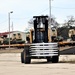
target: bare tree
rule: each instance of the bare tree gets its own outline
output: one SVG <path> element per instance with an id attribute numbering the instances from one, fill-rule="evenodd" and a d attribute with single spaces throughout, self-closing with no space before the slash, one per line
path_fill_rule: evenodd
<path id="1" fill-rule="evenodd" d="M 55 17 L 53 15 L 51 18 L 51 23 L 50 22 L 50 17 L 48 17 L 49 26 L 51 24 L 51 28 L 52 27 L 53 27 L 57 28 L 59 24 L 59 23 L 55 21 Z M 28 21 L 28 26 L 29 24 L 28 28 L 32 28 L 33 26 L 33 18 Z"/>
<path id="2" fill-rule="evenodd" d="M 64 26 L 68 27 L 73 26 L 75 25 L 75 20 L 74 16 L 68 16 L 67 18 L 69 19 L 65 20 Z"/>

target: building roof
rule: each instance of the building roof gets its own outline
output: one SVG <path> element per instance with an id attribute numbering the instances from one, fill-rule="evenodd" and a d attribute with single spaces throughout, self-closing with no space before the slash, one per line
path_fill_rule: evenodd
<path id="1" fill-rule="evenodd" d="M 3 32 L 4 33 L 0 33 L 0 37 L 5 35 L 9 34 L 9 32 Z M 11 33 L 13 32 L 10 32 L 10 34 Z"/>
<path id="2" fill-rule="evenodd" d="M 1 34 L 0 32 L 0 37 L 6 35 L 10 34 L 8 33 L 10 32 L 2 32 Z M 16 32 L 20 32 L 22 31 L 11 31 L 10 33 Z M 25 32 L 21 32 L 23 33 L 25 33 Z"/>

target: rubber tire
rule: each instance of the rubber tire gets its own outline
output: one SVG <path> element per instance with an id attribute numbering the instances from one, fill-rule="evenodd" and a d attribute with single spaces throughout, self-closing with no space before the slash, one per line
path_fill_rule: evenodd
<path id="1" fill-rule="evenodd" d="M 29 56 L 28 58 L 26 53 L 28 52 L 24 51 L 24 63 L 26 64 L 30 64 L 31 60 L 30 58 Z"/>
<path id="2" fill-rule="evenodd" d="M 59 56 L 53 56 L 52 59 L 52 63 L 58 63 L 59 60 Z"/>
<path id="3" fill-rule="evenodd" d="M 50 62 L 51 60 L 51 58 L 49 57 L 47 57 L 47 62 Z"/>
<path id="4" fill-rule="evenodd" d="M 24 52 L 21 52 L 21 63 L 24 63 Z"/>
<path id="5" fill-rule="evenodd" d="M 24 49 L 24 63 L 26 64 L 30 64 L 31 62 L 30 54 L 29 50 L 30 46 L 25 46 Z"/>

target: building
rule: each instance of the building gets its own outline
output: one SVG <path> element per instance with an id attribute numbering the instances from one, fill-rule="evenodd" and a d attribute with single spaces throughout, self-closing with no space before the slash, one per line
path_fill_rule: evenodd
<path id="1" fill-rule="evenodd" d="M 17 31 L 12 31 L 14 32 L 10 32 L 10 40 L 21 40 L 26 41 L 26 36 L 25 32 Z M 1 42 L 6 39 L 9 40 L 9 32 L 2 32 L 4 33 L 0 33 L 0 40 Z M 2 39 L 3 39 L 3 40 L 2 41 Z"/>

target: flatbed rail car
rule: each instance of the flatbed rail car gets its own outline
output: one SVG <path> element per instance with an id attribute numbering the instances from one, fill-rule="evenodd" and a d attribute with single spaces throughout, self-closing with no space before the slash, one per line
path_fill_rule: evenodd
<path id="1" fill-rule="evenodd" d="M 75 41 L 61 41 L 63 42 L 58 42 L 58 46 L 60 47 L 65 46 L 75 46 Z M 10 44 L 10 47 L 13 48 L 23 48 L 27 45 L 31 45 L 29 44 L 25 44 L 27 43 L 23 44 Z M 4 49 L 5 48 L 9 48 L 9 45 L 0 45 L 0 49 L 3 48 Z"/>
<path id="2" fill-rule="evenodd" d="M 66 46 L 75 46 L 75 41 L 61 41 L 63 42 L 58 42 L 59 46 L 59 47 Z"/>
<path id="3" fill-rule="evenodd" d="M 27 44 L 11 44 L 10 47 L 13 48 L 25 48 L 23 47 Z M 0 49 L 10 48 L 9 47 L 9 45 L 0 45 Z"/>

